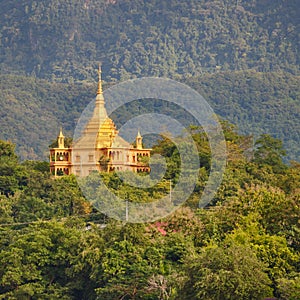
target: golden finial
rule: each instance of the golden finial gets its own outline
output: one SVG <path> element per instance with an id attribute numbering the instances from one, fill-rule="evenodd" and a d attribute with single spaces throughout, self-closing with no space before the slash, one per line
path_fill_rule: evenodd
<path id="1" fill-rule="evenodd" d="M 59 137 L 65 137 L 63 135 L 62 128 L 61 126 L 60 129 Z"/>
<path id="2" fill-rule="evenodd" d="M 139 149 L 143 149 L 142 141 L 142 137 L 140 133 L 140 131 L 138 128 L 138 132 L 136 138 L 136 148 Z"/>
<path id="3" fill-rule="evenodd" d="M 62 148 L 66 147 L 64 145 L 64 136 L 62 132 L 62 128 L 61 126 L 60 131 L 58 138 L 58 148 L 62 149 Z"/>
<path id="4" fill-rule="evenodd" d="M 97 95 L 100 94 L 104 93 L 103 92 L 102 90 L 102 86 L 101 71 L 101 66 L 99 62 L 98 75 L 98 86 Z"/>

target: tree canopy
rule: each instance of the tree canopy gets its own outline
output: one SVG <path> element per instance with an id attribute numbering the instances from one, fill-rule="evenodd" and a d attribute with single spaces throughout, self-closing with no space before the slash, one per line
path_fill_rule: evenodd
<path id="1" fill-rule="evenodd" d="M 42 162 L 19 162 L 14 152 L 14 145 L 8 142 L 1 141 L 0 177 L 12 184 L 1 183 L 0 204 L 0 294 L 2 298 L 15 299 L 25 298 L 32 299 L 234 299 L 276 298 L 290 300 L 299 298 L 299 263 L 300 255 L 299 206 L 299 189 L 300 169 L 297 162 L 289 166 L 277 159 L 283 153 L 280 142 L 263 134 L 250 156 L 246 143 L 250 137 L 238 135 L 230 124 L 224 124 L 228 155 L 228 161 L 223 181 L 212 202 L 206 208 L 199 208 L 198 204 L 210 167 L 209 159 L 201 169 L 195 190 L 184 205 L 173 214 L 152 223 L 137 224 L 123 223 L 109 219 L 85 200 L 74 176 L 63 176 L 55 180 L 50 177 L 48 165 Z M 119 194 L 125 192 L 131 201 L 153 201 L 153 195 L 160 196 L 161 186 L 153 187 L 151 191 L 140 193 L 140 198 L 135 198 L 136 192 L 123 183 L 117 174 L 103 174 L 103 179 L 112 191 Z M 176 176 L 176 157 L 172 141 L 163 138 L 157 145 L 156 150 L 162 152 L 169 161 L 166 176 Z M 207 141 L 200 128 L 193 126 L 191 132 L 198 146 L 199 157 L 209 157 Z M 264 154 L 266 149 L 279 155 L 276 159 L 266 160 Z M 7 165 L 10 158 L 9 173 Z M 94 180 L 95 174 L 89 180 Z"/>

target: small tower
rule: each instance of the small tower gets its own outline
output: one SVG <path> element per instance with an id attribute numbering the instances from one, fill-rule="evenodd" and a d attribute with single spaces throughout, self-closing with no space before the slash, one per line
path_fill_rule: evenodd
<path id="1" fill-rule="evenodd" d="M 59 134 L 57 138 L 57 144 L 58 144 L 57 148 L 51 148 L 50 151 L 50 170 L 51 174 L 55 177 L 72 174 L 71 173 L 72 164 L 71 161 L 71 157 L 72 149 L 70 148 L 65 147 L 64 139 L 65 139 L 61 127 Z"/>
<path id="2" fill-rule="evenodd" d="M 142 141 L 142 137 L 139 130 L 138 131 L 136 138 L 136 148 L 140 150 L 143 149 Z"/>
<path id="3" fill-rule="evenodd" d="M 64 138 L 65 138 L 62 132 L 62 128 L 60 128 L 60 132 L 58 138 L 58 147 L 59 149 L 63 149 L 65 148 L 64 143 Z"/>

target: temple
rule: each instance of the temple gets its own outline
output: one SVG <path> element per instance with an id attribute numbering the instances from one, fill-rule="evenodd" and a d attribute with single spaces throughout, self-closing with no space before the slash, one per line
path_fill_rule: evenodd
<path id="1" fill-rule="evenodd" d="M 78 139 L 74 141 L 70 147 L 66 148 L 62 128 L 57 138 L 57 147 L 50 149 L 50 171 L 55 177 L 63 175 L 73 174 L 81 177 L 89 175 L 93 171 L 105 172 L 122 171 L 145 172 L 151 171 L 148 164 L 151 149 L 147 149 L 143 147 L 141 134 L 138 130 L 134 146 L 118 135 L 118 131 L 112 119 L 108 117 L 106 110 L 102 87 L 101 70 L 99 65 L 98 76 L 98 86 L 94 110 L 92 116 L 85 126 L 83 131 Z"/>

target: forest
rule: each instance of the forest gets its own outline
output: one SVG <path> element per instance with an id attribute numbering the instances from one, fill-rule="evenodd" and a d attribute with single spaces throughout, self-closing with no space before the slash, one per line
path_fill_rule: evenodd
<path id="1" fill-rule="evenodd" d="M 261 299 L 296 300 L 300 299 L 300 101 L 299 45 L 300 37 L 300 6 L 297 0 L 58 0 L 0 0 L 0 276 L 0 299 L 127 300 L 134 299 L 157 300 L 238 300 Z M 114 112 L 111 117 L 119 128 L 125 121 L 139 114 L 154 112 L 170 115 L 180 122 L 196 143 L 200 163 L 199 174 L 193 193 L 175 212 L 151 222 L 135 223 L 115 220 L 91 203 L 73 175 L 53 178 L 49 171 L 49 146 L 54 145 L 61 126 L 68 141 L 72 139 L 77 122 L 86 106 L 95 99 L 97 87 L 97 67 L 101 64 L 104 91 L 127 80 L 144 77 L 170 78 L 197 91 L 207 100 L 222 124 L 227 147 L 227 160 L 222 182 L 211 201 L 204 208 L 199 203 L 212 168 L 210 144 L 203 128 L 182 110 L 157 99 L 148 102 L 138 99 Z M 84 181 L 96 189 L 89 192 L 102 195 L 96 184 L 100 178 L 113 193 L 132 203 L 149 203 L 169 194 L 180 176 L 180 156 L 175 143 L 163 135 L 151 140 L 152 154 L 158 153 L 166 159 L 166 171 L 161 181 L 152 187 L 136 188 L 128 184 L 116 173 L 91 173 Z"/>
<path id="2" fill-rule="evenodd" d="M 265 73 L 252 71 L 241 71 L 210 74 L 200 77 L 193 77 L 180 81 L 196 90 L 202 95 L 221 118 L 227 120 L 236 125 L 240 133 L 251 135 L 256 139 L 262 134 L 266 133 L 282 140 L 287 151 L 286 162 L 293 160 L 299 161 L 300 153 L 299 145 L 300 141 L 300 105 L 299 101 L 300 89 L 300 82 L 299 77 L 288 73 L 274 72 Z M 52 82 L 31 77 L 11 75 L 0 75 L 0 102 L 2 106 L 0 116 L 0 124 L 1 128 L 0 137 L 4 140 L 9 140 L 16 144 L 16 150 L 21 159 L 29 159 L 48 160 L 48 145 L 56 138 L 61 125 L 67 136 L 72 137 L 78 120 L 85 107 L 95 99 L 97 84 L 75 83 L 71 84 Z M 131 107 L 130 112 L 140 109 L 140 113 L 147 113 L 154 109 L 158 113 L 162 108 L 157 103 L 145 102 L 143 106 Z M 119 121 L 129 117 L 129 110 L 124 110 L 111 116 L 119 128 Z M 185 117 L 177 113 L 176 117 L 179 122 L 185 122 Z M 104 83 L 104 90 L 110 87 L 110 83 Z M 165 114 L 171 114 L 168 110 Z"/>
<path id="3" fill-rule="evenodd" d="M 220 71 L 246 70 L 251 69 L 262 72 L 283 71 L 299 75 L 299 4 L 297 0 L 252 0 L 185 1 L 175 0 L 169 1 L 151 0 L 68 0 L 64 1 L 52 0 L 43 1 L 25 0 L 2 0 L 0 12 L 0 38 L 1 48 L 0 57 L 1 71 L 7 73 L 20 73 L 54 81 L 70 82 L 87 80 L 91 81 L 95 77 L 93 68 L 100 60 L 103 65 L 103 72 L 107 81 L 124 80 L 138 76 L 162 76 L 171 78 L 193 76 Z"/>
<path id="4" fill-rule="evenodd" d="M 172 0 L 168 5 L 166 1 L 122 0 L 68 0 L 64 1 L 2 0 L 0 4 L 0 86 L 1 90 L 0 101 L 2 108 L 0 114 L 0 139 L 12 141 L 16 146 L 16 150 L 21 159 L 47 159 L 47 145 L 56 138 L 59 127 L 63 127 L 67 135 L 72 136 L 77 121 L 83 109 L 95 97 L 98 63 L 102 63 L 102 75 L 106 88 L 114 84 L 137 77 L 150 76 L 168 77 L 191 86 L 202 94 L 219 116 L 236 125 L 240 133 L 252 135 L 256 138 L 264 132 L 282 140 L 287 153 L 286 161 L 299 159 L 299 119 L 300 115 L 299 100 L 299 6 L 296 0 L 259 0 L 184 1 Z"/>
<path id="5" fill-rule="evenodd" d="M 235 128 L 227 122 L 222 122 L 228 151 L 228 161 L 222 184 L 209 205 L 200 209 L 198 203 L 210 169 L 210 152 L 207 137 L 200 127 L 192 126 L 190 131 L 197 144 L 201 164 L 198 181 L 194 191 L 185 204 L 171 215 L 150 223 L 133 224 L 114 220 L 104 215 L 85 200 L 74 176 L 62 176 L 55 180 L 49 176 L 49 163 L 38 161 L 20 161 L 15 153 L 15 146 L 10 142 L 0 141 L 0 219 L 0 295 L 1 299 L 197 299 L 259 299 L 270 298 L 292 300 L 299 299 L 300 283 L 299 271 L 300 245 L 299 215 L 300 211 L 300 164 L 296 161 L 287 166 L 283 160 L 285 153 L 281 141 L 265 134 L 258 138 L 253 152 L 249 153 L 251 137 L 237 134 Z M 124 184 L 115 173 L 103 174 L 107 186 L 114 192 L 129 194 L 130 201 L 150 201 L 168 192 L 168 182 L 175 179 L 180 169 L 176 147 L 169 139 L 161 137 L 154 148 L 155 152 L 161 153 L 167 158 L 167 170 L 164 178 L 158 186 L 147 190 L 140 189 L 139 197 L 134 197 L 135 191 Z"/>

